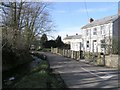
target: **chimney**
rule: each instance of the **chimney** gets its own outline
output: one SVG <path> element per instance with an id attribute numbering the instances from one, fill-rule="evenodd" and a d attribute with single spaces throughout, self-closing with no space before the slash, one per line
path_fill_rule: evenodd
<path id="1" fill-rule="evenodd" d="M 89 20 L 90 23 L 94 21 L 93 17 L 92 19 L 91 17 Z"/>
<path id="2" fill-rule="evenodd" d="M 66 37 L 68 37 L 68 34 L 66 34 Z"/>
<path id="3" fill-rule="evenodd" d="M 78 33 L 75 34 L 78 35 Z"/>

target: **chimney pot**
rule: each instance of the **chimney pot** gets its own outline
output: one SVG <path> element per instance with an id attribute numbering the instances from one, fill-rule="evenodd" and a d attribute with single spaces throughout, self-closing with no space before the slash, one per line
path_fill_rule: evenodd
<path id="1" fill-rule="evenodd" d="M 78 33 L 75 34 L 78 35 Z"/>
<path id="2" fill-rule="evenodd" d="M 91 17 L 89 20 L 90 23 L 94 21 L 93 17 L 92 19 Z"/>

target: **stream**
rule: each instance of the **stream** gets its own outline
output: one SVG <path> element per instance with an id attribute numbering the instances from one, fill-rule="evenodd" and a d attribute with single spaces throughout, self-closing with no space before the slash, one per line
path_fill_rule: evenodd
<path id="1" fill-rule="evenodd" d="M 28 74 L 29 74 L 29 72 L 39 64 L 41 60 L 42 59 L 38 58 L 37 57 L 32 55 L 32 56 L 34 60 L 30 62 L 19 66 L 8 71 L 6 71 L 2 72 L 2 88 L 10 88 L 24 76 Z"/>

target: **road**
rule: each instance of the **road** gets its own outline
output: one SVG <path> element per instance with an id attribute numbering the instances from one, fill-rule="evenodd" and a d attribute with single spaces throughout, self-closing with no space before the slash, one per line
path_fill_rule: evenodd
<path id="1" fill-rule="evenodd" d="M 58 55 L 50 53 L 43 53 L 46 54 L 50 64 L 50 68 L 52 68 L 53 69 L 55 73 L 59 73 L 64 81 L 68 87 L 69 88 L 115 88 L 115 90 L 117 90 L 119 85 L 118 84 L 118 79 L 120 80 L 120 78 L 118 78 L 118 74 L 118 70 L 111 68 L 102 67 L 86 64 L 80 61 L 77 61 L 73 59 L 68 58 Z"/>

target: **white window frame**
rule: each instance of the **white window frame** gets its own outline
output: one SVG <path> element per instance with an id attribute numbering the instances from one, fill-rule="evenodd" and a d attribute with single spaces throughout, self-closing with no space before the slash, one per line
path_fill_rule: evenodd
<path id="1" fill-rule="evenodd" d="M 94 28 L 93 31 L 93 35 L 97 35 L 97 28 Z"/>
<path id="2" fill-rule="evenodd" d="M 105 32 L 105 27 L 106 26 L 102 25 L 100 27 L 101 34 L 104 34 Z"/>
<path id="3" fill-rule="evenodd" d="M 86 47 L 89 48 L 89 43 L 91 42 L 87 41 L 86 43 Z"/>

